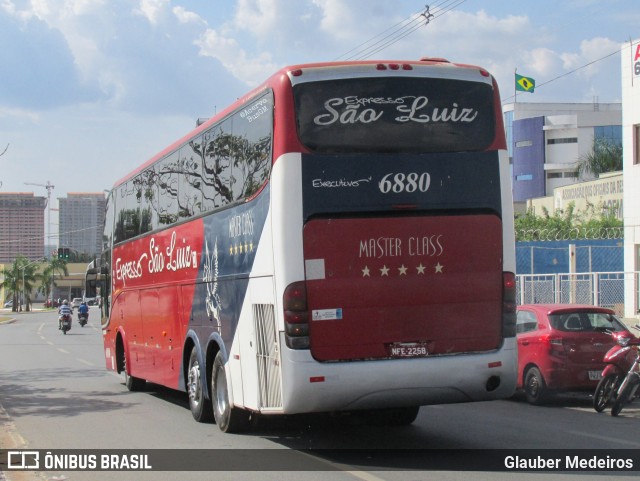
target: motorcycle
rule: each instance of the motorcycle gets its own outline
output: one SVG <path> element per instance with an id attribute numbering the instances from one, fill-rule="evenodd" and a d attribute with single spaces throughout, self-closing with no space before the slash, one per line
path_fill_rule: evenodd
<path id="1" fill-rule="evenodd" d="M 79 312 L 78 315 L 78 321 L 81 327 L 83 327 L 87 324 L 88 320 L 88 313 L 83 313 Z"/>
<path id="2" fill-rule="evenodd" d="M 614 338 L 616 343 L 605 355 L 603 360 L 606 364 L 599 382 L 594 393 L 593 400 L 593 407 L 597 412 L 601 412 L 615 400 L 621 384 L 625 378 L 626 374 L 631 370 L 638 356 L 638 352 L 633 343 L 634 339 L 627 331 L 610 333 Z"/>
<path id="3" fill-rule="evenodd" d="M 616 417 L 620 413 L 624 406 L 635 398 L 636 392 L 640 383 L 640 339 L 635 338 L 629 339 L 628 345 L 633 349 L 633 355 L 629 355 L 634 359 L 621 382 L 616 394 L 611 410 L 611 415 Z M 640 325 L 636 325 L 635 328 L 640 330 Z"/>
<path id="4" fill-rule="evenodd" d="M 597 412 L 601 412 L 613 402 L 611 416 L 617 416 L 625 404 L 634 399 L 637 388 L 640 383 L 640 339 L 632 337 L 628 332 L 615 332 L 610 334 L 616 339 L 616 343 L 606 354 L 603 360 L 606 364 L 605 368 L 602 373 L 602 377 L 594 393 L 593 406 Z M 633 327 L 640 330 L 640 324 Z"/>
<path id="5" fill-rule="evenodd" d="M 61 329 L 65 335 L 71 328 L 71 316 L 69 315 L 62 315 L 64 316 L 60 316 L 61 325 Z"/>

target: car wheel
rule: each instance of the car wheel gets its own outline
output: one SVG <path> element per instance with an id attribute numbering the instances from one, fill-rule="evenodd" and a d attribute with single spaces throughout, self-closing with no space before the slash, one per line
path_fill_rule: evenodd
<path id="1" fill-rule="evenodd" d="M 610 404 L 613 399 L 618 386 L 619 378 L 617 374 L 609 374 L 600 380 L 594 394 L 593 403 L 594 408 L 597 412 L 601 412 Z"/>
<path id="2" fill-rule="evenodd" d="M 218 353 L 214 361 L 211 384 L 212 388 L 213 406 L 213 412 L 216 423 L 221 431 L 230 433 L 245 430 L 249 424 L 250 418 L 250 413 L 242 409 L 231 406 L 229 401 L 227 380 L 222 354 Z"/>
<path id="3" fill-rule="evenodd" d="M 187 376 L 187 389 L 189 401 L 189 405 L 193 418 L 199 422 L 205 422 L 211 420 L 212 416 L 212 412 L 211 401 L 204 395 L 203 383 L 206 376 L 202 376 L 202 370 L 198 358 L 195 346 L 191 352 L 189 362 Z"/>
<path id="4" fill-rule="evenodd" d="M 548 394 L 548 390 L 545 381 L 538 368 L 533 367 L 528 369 L 525 376 L 524 387 L 526 400 L 531 404 L 536 405 L 543 404 Z"/>

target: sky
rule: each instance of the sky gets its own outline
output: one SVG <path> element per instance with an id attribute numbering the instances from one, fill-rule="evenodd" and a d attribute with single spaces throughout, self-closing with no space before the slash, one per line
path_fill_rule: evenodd
<path id="1" fill-rule="evenodd" d="M 637 0 L 165 0 L 0 0 L 0 154 L 0 192 L 30 192 L 47 197 L 46 184 L 55 186 L 51 191 L 52 207 L 70 192 L 101 192 L 111 188 L 116 181 L 194 128 L 197 119 L 211 117 L 285 65 L 309 62 L 354 59 L 414 60 L 424 56 L 444 57 L 452 61 L 483 66 L 497 78 L 503 102 L 513 102 L 515 73 L 536 79 L 535 93 L 518 93 L 517 102 L 617 102 L 621 101 L 620 50 L 623 43 L 640 37 L 640 5 Z"/>

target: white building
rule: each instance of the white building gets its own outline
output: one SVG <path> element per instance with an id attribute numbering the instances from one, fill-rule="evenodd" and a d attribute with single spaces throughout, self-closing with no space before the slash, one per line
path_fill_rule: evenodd
<path id="1" fill-rule="evenodd" d="M 640 40 L 634 40 L 624 45 L 621 52 L 623 116 L 623 167 L 625 187 L 624 192 L 624 220 L 625 228 L 624 251 L 624 266 L 625 272 L 636 272 L 633 276 L 625 275 L 625 318 L 639 317 L 640 301 L 638 294 L 638 271 L 640 271 Z"/>
<path id="2" fill-rule="evenodd" d="M 68 193 L 66 198 L 58 198 L 59 208 L 59 247 L 68 247 L 77 254 L 87 256 L 91 258 L 99 255 L 102 251 L 102 238 L 105 219 L 106 201 L 104 193 Z"/>
<path id="3" fill-rule="evenodd" d="M 587 179 L 577 179 L 575 175 L 576 165 L 582 157 L 592 151 L 594 139 L 602 138 L 620 144 L 622 136 L 622 105 L 618 103 L 523 103 L 504 104 L 503 109 L 506 129 L 508 148 L 512 162 L 513 192 L 517 210 L 528 200 L 552 195 L 555 189 Z"/>

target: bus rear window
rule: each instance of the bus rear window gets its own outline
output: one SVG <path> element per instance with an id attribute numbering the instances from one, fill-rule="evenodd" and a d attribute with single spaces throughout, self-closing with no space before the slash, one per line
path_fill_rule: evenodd
<path id="1" fill-rule="evenodd" d="M 294 90 L 298 134 L 301 141 L 307 148 L 319 152 L 437 152 L 479 151 L 487 148 L 493 142 L 495 134 L 495 117 L 492 86 L 487 83 L 437 78 L 405 77 L 372 77 L 307 82 L 296 84 Z"/>

